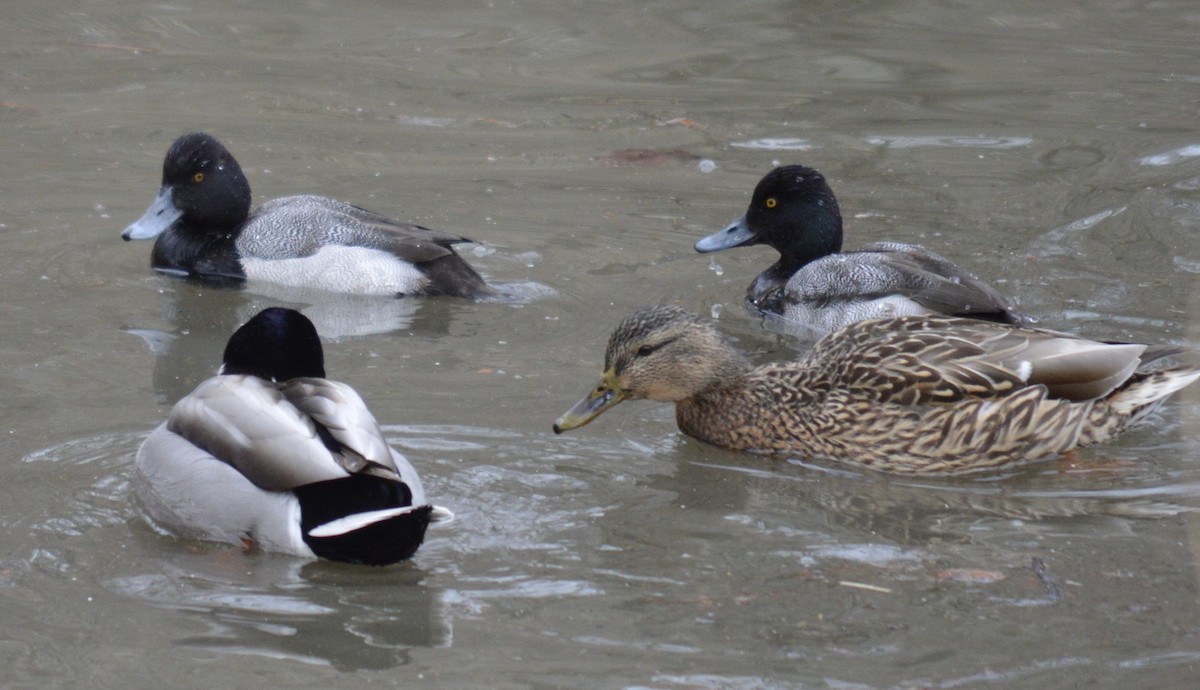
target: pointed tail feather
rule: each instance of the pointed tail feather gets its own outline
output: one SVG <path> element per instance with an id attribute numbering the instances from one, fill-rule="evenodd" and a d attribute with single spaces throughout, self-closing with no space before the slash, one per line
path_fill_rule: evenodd
<path id="1" fill-rule="evenodd" d="M 1168 396 L 1194 382 L 1200 377 L 1200 370 L 1179 368 L 1146 372 L 1143 377 L 1136 379 L 1110 396 L 1108 402 L 1110 409 L 1118 415 L 1141 417 L 1150 412 Z"/>

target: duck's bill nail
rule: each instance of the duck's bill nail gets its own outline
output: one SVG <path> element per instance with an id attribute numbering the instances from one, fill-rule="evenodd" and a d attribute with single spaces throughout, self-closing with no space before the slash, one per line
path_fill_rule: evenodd
<path id="1" fill-rule="evenodd" d="M 720 251 L 726 249 L 754 244 L 759 240 L 758 236 L 747 226 L 745 214 L 718 232 L 703 238 L 696 242 L 694 247 L 697 252 L 704 253 Z"/>
<path id="2" fill-rule="evenodd" d="M 122 239 L 127 241 L 154 238 L 166 230 L 182 216 L 182 212 L 173 203 L 170 187 L 163 187 L 142 217 L 127 227 L 122 234 Z"/>
<path id="3" fill-rule="evenodd" d="M 605 411 L 622 401 L 625 396 L 618 388 L 609 384 L 609 377 L 605 376 L 603 382 L 556 420 L 553 427 L 555 434 L 581 427 L 589 423 Z"/>

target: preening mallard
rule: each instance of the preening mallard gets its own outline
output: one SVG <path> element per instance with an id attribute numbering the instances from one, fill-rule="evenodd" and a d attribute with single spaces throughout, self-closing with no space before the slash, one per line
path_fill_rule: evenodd
<path id="1" fill-rule="evenodd" d="M 555 422 L 556 433 L 580 427 L 623 400 L 647 399 L 675 403 L 678 428 L 699 440 L 730 449 L 819 456 L 874 470 L 912 474 L 962 473 L 1049 459 L 1074 448 L 1108 441 L 1152 412 L 1167 396 L 1200 378 L 1200 369 L 1192 367 L 1148 368 L 1147 363 L 1179 350 L 1134 344 L 1107 344 L 1052 332 L 946 316 L 916 316 L 858 322 L 824 337 L 801 360 L 753 367 L 709 321 L 677 306 L 663 305 L 639 310 L 624 320 L 610 337 L 600 384 Z"/>
<path id="2" fill-rule="evenodd" d="M 147 514 L 156 526 L 176 536 L 256 546 L 266 551 L 376 565 L 389 564 L 411 557 L 423 540 L 429 522 L 451 519 L 450 511 L 427 503 L 419 477 L 405 458 L 388 445 L 378 424 L 358 394 L 348 385 L 325 378 L 322 346 L 315 328 L 305 316 L 291 309 L 270 307 L 236 330 L 226 347 L 220 374 L 206 381 L 175 405 L 166 421 L 152 432 L 137 452 L 135 486 Z"/>
<path id="3" fill-rule="evenodd" d="M 887 242 L 870 243 L 857 250 L 842 252 L 843 228 L 838 202 L 822 174 L 806 166 L 792 165 L 775 168 L 758 183 L 746 212 L 724 229 L 695 243 L 698 252 L 714 252 L 729 248 L 765 244 L 777 249 L 781 258 L 753 281 L 746 293 L 746 306 L 754 311 L 778 315 L 788 321 L 825 333 L 859 320 L 910 315 L 942 314 L 1024 325 L 1028 322 L 993 288 L 941 256 L 918 245 Z"/>
<path id="4" fill-rule="evenodd" d="M 124 240 L 156 238 L 151 262 L 154 269 L 169 274 L 240 280 L 247 279 L 347 293 L 387 295 L 447 295 L 474 299 L 493 294 L 479 274 L 456 253 L 451 245 L 470 241 L 462 237 L 398 221 L 353 205 L 320 196 L 302 195 L 270 200 L 252 212 L 250 186 L 238 162 L 220 142 L 205 133 L 189 133 L 178 138 L 170 147 L 163 162 L 161 189 L 145 214 L 122 232 Z"/>

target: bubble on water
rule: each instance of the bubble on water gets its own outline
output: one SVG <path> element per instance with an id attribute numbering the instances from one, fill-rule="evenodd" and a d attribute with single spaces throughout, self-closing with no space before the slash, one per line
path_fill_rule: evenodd
<path id="1" fill-rule="evenodd" d="M 708 173 L 712 172 L 717 168 L 716 164 L 713 160 L 709 159 L 702 159 L 698 164 L 699 171 L 703 173 Z"/>
<path id="2" fill-rule="evenodd" d="M 712 305 L 710 309 L 710 316 L 714 319 L 718 319 L 723 307 L 724 306 L 718 303 Z"/>
<path id="3" fill-rule="evenodd" d="M 714 272 L 714 274 L 718 276 L 722 276 L 724 272 L 723 266 L 716 261 L 715 257 L 710 257 L 709 269 Z"/>

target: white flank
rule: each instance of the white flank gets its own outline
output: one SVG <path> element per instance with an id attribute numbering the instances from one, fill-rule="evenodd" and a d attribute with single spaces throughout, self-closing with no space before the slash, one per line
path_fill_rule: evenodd
<path id="1" fill-rule="evenodd" d="M 308 257 L 285 259 L 263 259 L 245 256 L 240 259 L 247 278 L 296 287 L 307 287 L 346 293 L 387 295 L 419 293 L 428 280 L 417 268 L 387 252 L 370 248 L 328 245 Z"/>
<path id="2" fill-rule="evenodd" d="M 283 523 L 286 527 L 287 533 L 285 545 L 276 545 L 274 540 L 269 541 L 270 546 L 282 550 L 310 558 L 316 558 L 316 555 L 304 541 L 301 532 L 301 507 L 298 499 L 293 493 L 282 494 L 286 496 Z M 267 540 L 265 535 L 253 534 L 252 538 Z"/>

